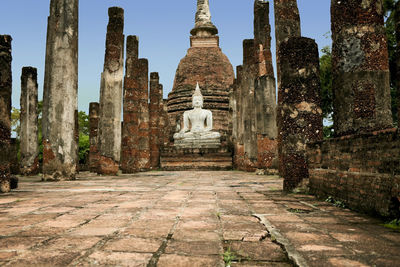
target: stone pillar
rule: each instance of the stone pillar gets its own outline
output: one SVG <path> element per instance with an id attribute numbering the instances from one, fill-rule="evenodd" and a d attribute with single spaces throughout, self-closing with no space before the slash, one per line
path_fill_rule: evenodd
<path id="1" fill-rule="evenodd" d="M 35 175 L 39 173 L 39 161 L 38 157 L 39 153 L 38 136 L 38 94 L 37 73 L 37 69 L 32 67 L 23 67 L 22 70 L 21 80 L 20 115 L 20 156 L 21 154 L 20 173 L 23 175 Z"/>
<path id="2" fill-rule="evenodd" d="M 272 64 L 271 43 L 269 16 L 269 2 L 255 0 L 254 5 L 254 39 L 243 40 L 243 66 L 237 67 L 237 77 L 233 86 L 235 103 L 233 105 L 236 110 L 233 134 L 235 140 L 235 164 L 239 169 L 251 171 L 257 168 L 270 168 L 272 160 L 276 155 L 276 138 L 277 134 L 276 121 L 276 93 L 274 73 Z"/>
<path id="3" fill-rule="evenodd" d="M 103 73 L 101 75 L 100 104 L 99 129 L 98 135 L 99 145 L 99 155 L 98 173 L 106 175 L 116 175 L 119 169 L 119 165 L 121 152 L 121 121 L 123 70 L 124 46 L 124 36 L 123 32 L 124 24 L 124 9 L 117 7 L 112 7 L 108 9 L 109 21 L 107 28 L 106 43 L 106 47 Z"/>
<path id="4" fill-rule="evenodd" d="M 274 0 L 275 29 L 276 47 L 277 74 L 278 80 L 278 88 L 280 88 L 280 76 L 279 67 L 280 63 L 279 54 L 280 44 L 284 41 L 291 37 L 301 37 L 301 31 L 300 16 L 297 4 L 297 0 Z"/>
<path id="5" fill-rule="evenodd" d="M 121 168 L 124 173 L 131 173 L 139 171 L 144 171 L 150 169 L 150 152 L 149 127 L 148 80 L 148 63 L 147 59 L 138 59 L 138 38 L 135 36 L 128 36 L 127 43 L 126 75 L 124 83 L 124 124 L 122 144 L 122 155 Z"/>
<path id="6" fill-rule="evenodd" d="M 281 175 L 284 179 L 284 191 L 291 191 L 299 185 L 303 179 L 308 178 L 308 168 L 306 158 L 306 144 L 315 141 L 322 139 L 322 111 L 320 107 L 321 98 L 320 93 L 319 62 L 318 47 L 314 40 L 301 37 L 293 37 L 281 44 L 279 57 L 280 56 L 281 87 L 279 93 L 280 97 L 278 101 L 278 132 L 279 158 Z"/>
<path id="7" fill-rule="evenodd" d="M 12 82 L 12 76 L 11 61 L 12 63 L 11 46 L 12 38 L 8 35 L 0 35 L 0 192 L 5 193 L 10 191 L 11 188 L 10 179 L 11 181 L 9 152 L 11 132 L 11 104 Z"/>
<path id="8" fill-rule="evenodd" d="M 254 87 L 255 83 L 254 82 L 257 76 L 258 68 L 256 64 L 255 51 L 255 44 L 254 39 L 248 39 L 243 41 L 243 63 L 242 92 L 242 96 L 243 100 L 241 113 L 242 112 L 241 118 L 243 121 L 243 139 L 244 151 L 249 161 L 255 162 L 257 158 L 257 146 L 256 125 L 255 118 Z"/>
<path id="9" fill-rule="evenodd" d="M 91 102 L 89 105 L 89 141 L 90 145 L 89 156 L 89 168 L 90 172 L 92 172 L 97 173 L 99 157 L 98 142 L 98 136 L 99 114 L 99 103 L 95 102 Z"/>
<path id="10" fill-rule="evenodd" d="M 150 150 L 150 164 L 151 168 L 158 168 L 160 164 L 160 145 L 159 141 L 160 131 L 159 125 L 161 112 L 160 107 L 160 92 L 159 75 L 156 71 L 150 74 L 150 102 L 149 106 L 150 126 L 150 146 L 149 144 Z"/>
<path id="11" fill-rule="evenodd" d="M 333 41 L 332 54 L 332 64 L 333 80 L 332 87 L 334 98 L 334 111 L 333 115 L 335 136 L 341 136 L 360 132 L 378 130 L 392 127 L 391 104 L 389 77 L 388 50 L 386 34 L 384 26 L 382 0 L 373 0 L 369 1 L 355 0 L 342 1 L 332 0 L 331 5 L 332 37 Z"/>
<path id="12" fill-rule="evenodd" d="M 48 19 L 48 28 L 47 37 L 43 104 L 43 180 L 75 179 L 76 171 L 76 153 L 78 145 L 75 140 L 74 130 L 75 120 L 75 111 L 77 107 L 78 73 L 78 0 L 51 0 L 50 5 L 50 15 Z"/>
<path id="13" fill-rule="evenodd" d="M 399 0 L 396 4 L 395 13 L 395 22 L 396 38 L 397 42 L 396 57 L 396 70 L 397 76 L 396 74 L 397 80 L 397 95 L 398 99 L 397 103 L 398 107 L 398 126 L 400 129 L 400 77 L 400 28 L 400 4 Z"/>

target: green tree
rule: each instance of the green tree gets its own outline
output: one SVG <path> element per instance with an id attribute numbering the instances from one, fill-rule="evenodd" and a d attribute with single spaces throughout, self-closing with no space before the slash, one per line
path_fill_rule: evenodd
<path id="1" fill-rule="evenodd" d="M 323 132 L 325 138 L 329 138 L 333 136 L 333 124 L 332 120 L 333 106 L 332 83 L 332 56 L 330 47 L 326 46 L 320 51 L 323 53 L 320 59 L 320 69 L 321 91 L 321 106 L 323 114 L 324 123 Z"/>
<path id="2" fill-rule="evenodd" d="M 89 135 L 89 117 L 84 111 L 80 111 L 78 112 L 78 116 L 79 130 L 80 134 Z"/>
<path id="3" fill-rule="evenodd" d="M 17 140 L 19 140 L 20 136 L 20 109 L 18 109 L 14 107 L 12 107 L 11 116 L 11 124 L 12 132 L 14 132 L 16 136 Z"/>
<path id="4" fill-rule="evenodd" d="M 89 137 L 89 116 L 83 111 L 79 111 L 78 113 L 79 133 L 79 161 L 81 164 L 85 164 L 86 162 L 87 157 L 89 153 L 90 146 Z"/>

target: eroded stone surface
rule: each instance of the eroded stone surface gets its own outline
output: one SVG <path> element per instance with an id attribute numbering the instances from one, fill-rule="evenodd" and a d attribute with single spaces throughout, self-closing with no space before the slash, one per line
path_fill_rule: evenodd
<path id="1" fill-rule="evenodd" d="M 43 144 L 44 148 L 43 157 L 43 180 L 74 179 L 77 169 L 78 160 L 77 155 L 78 145 L 75 139 L 75 110 L 77 110 L 78 74 L 78 0 L 69 1 L 65 0 L 52 0 L 50 3 L 50 15 L 48 19 L 44 86 L 43 91 Z"/>
<path id="2" fill-rule="evenodd" d="M 382 1 L 378 0 L 365 1 L 351 0 L 345 3 L 338 1 L 331 1 L 332 37 L 333 41 L 332 52 L 332 66 L 333 78 L 332 87 L 334 98 L 334 110 L 333 114 L 335 135 L 340 136 L 366 131 L 380 130 L 392 127 L 389 75 L 388 52 L 387 40 L 385 32 Z"/>
<path id="3" fill-rule="evenodd" d="M 20 104 L 21 108 L 20 113 L 20 145 L 21 161 L 20 169 L 22 174 L 27 175 L 38 174 L 39 170 L 39 161 L 38 157 L 39 155 L 38 132 L 38 94 L 37 73 L 37 69 L 32 67 L 25 67 L 22 69 L 21 82 L 21 93 Z"/>
<path id="4" fill-rule="evenodd" d="M 306 154 L 306 144 L 310 142 L 317 141 L 322 139 L 322 110 L 320 106 L 321 99 L 319 69 L 318 47 L 314 40 L 302 37 L 292 37 L 280 45 L 280 62 L 281 82 L 278 94 L 278 109 L 277 114 L 278 134 L 279 168 L 280 174 L 284 179 L 284 189 L 290 191 L 297 187 L 303 179 L 309 178 Z"/>
<path id="5" fill-rule="evenodd" d="M 109 18 L 109 22 L 107 27 L 106 44 L 104 67 L 101 77 L 100 100 L 99 131 L 98 130 L 99 162 L 97 172 L 100 174 L 116 174 L 118 171 L 121 153 L 121 121 L 122 99 L 124 44 L 124 36 L 123 32 L 124 26 L 124 9 L 117 7 L 112 7 L 108 9 Z"/>

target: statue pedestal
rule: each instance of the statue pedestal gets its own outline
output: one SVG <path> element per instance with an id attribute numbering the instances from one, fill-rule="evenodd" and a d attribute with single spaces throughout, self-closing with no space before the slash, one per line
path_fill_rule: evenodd
<path id="1" fill-rule="evenodd" d="M 186 138 L 184 139 L 176 139 L 174 142 L 174 147 L 179 148 L 185 149 L 212 148 L 217 148 L 221 147 L 221 145 L 220 138 L 196 139 L 198 138 Z"/>
<path id="2" fill-rule="evenodd" d="M 222 147 L 216 148 L 186 148 L 174 146 L 170 146 L 163 149 L 160 162 L 162 170 L 173 171 L 196 170 L 232 170 L 233 166 L 232 156 L 232 152 L 227 149 Z"/>

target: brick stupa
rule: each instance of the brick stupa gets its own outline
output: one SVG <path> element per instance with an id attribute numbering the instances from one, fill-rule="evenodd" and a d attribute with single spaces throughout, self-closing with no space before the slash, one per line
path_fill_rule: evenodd
<path id="1" fill-rule="evenodd" d="M 204 108 L 212 111 L 214 123 L 213 124 L 213 130 L 220 132 L 224 141 L 228 133 L 229 115 L 229 89 L 234 80 L 234 70 L 227 56 L 223 54 L 219 46 L 218 30 L 211 21 L 211 17 L 209 9 L 209 0 L 198 0 L 196 13 L 195 26 L 191 31 L 190 42 L 191 46 L 188 50 L 187 55 L 181 60 L 176 72 L 173 88 L 168 97 L 168 112 L 171 125 L 171 135 L 176 132 L 178 122 L 182 123 L 182 116 L 184 111 L 192 109 L 192 96 L 198 81 L 204 97 Z"/>
<path id="2" fill-rule="evenodd" d="M 229 126 L 230 122 L 229 107 L 229 90 L 233 83 L 235 77 L 233 68 L 227 56 L 223 54 L 219 46 L 218 30 L 211 21 L 211 17 L 209 7 L 209 0 L 198 0 L 195 23 L 195 27 L 191 30 L 190 45 L 186 56 L 181 60 L 177 69 L 172 91 L 169 93 L 167 102 L 170 125 L 169 146 L 164 147 L 161 157 L 161 168 L 167 170 L 208 169 L 232 169 L 232 154 L 227 143 L 228 137 L 230 135 Z M 204 104 L 203 108 L 211 111 L 213 119 L 213 131 L 218 131 L 221 135 L 222 146 L 218 148 L 191 148 L 180 149 L 173 146 L 173 134 L 183 127 L 183 113 L 188 110 L 192 110 L 192 96 L 195 89 L 198 82 L 204 98 Z M 180 127 L 176 127 L 179 123 Z"/>

